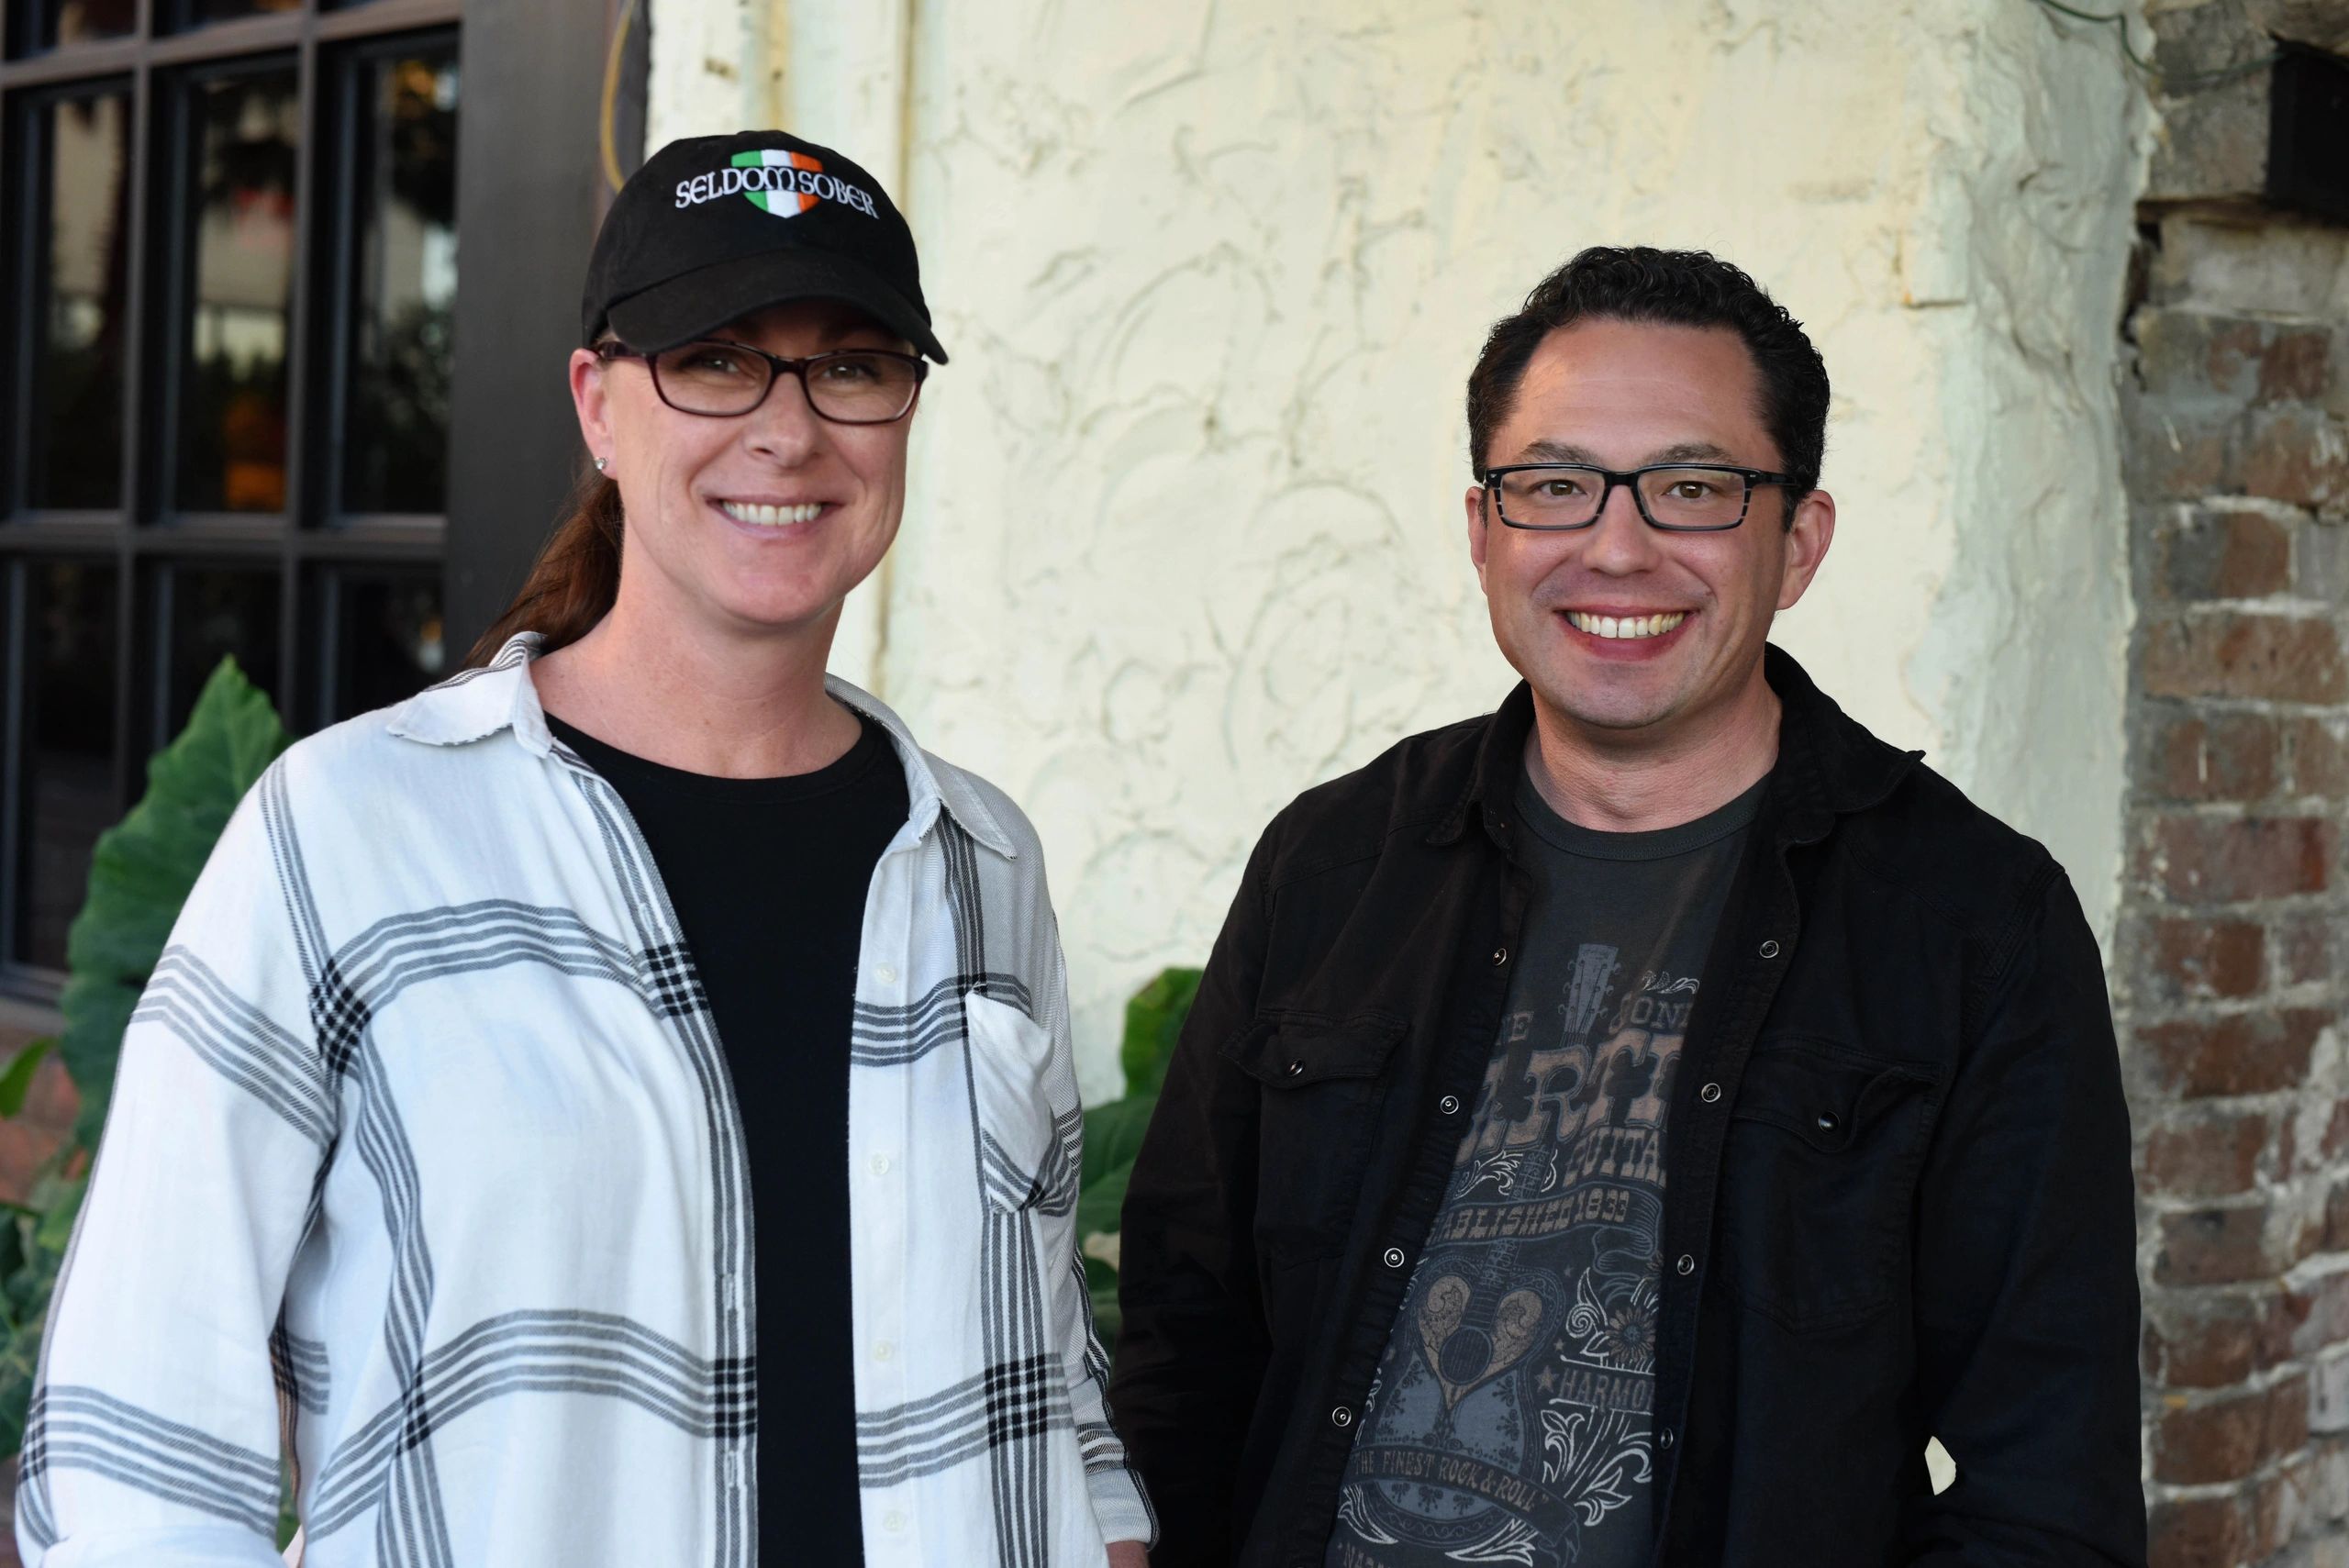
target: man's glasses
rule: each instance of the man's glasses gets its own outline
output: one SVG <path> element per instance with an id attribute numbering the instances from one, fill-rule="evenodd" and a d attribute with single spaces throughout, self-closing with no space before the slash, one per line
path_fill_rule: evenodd
<path id="1" fill-rule="evenodd" d="M 1792 484 L 1786 473 L 1724 465 L 1664 464 L 1618 472 L 1584 464 L 1541 463 L 1507 465 L 1487 470 L 1483 482 L 1501 520 L 1509 527 L 1529 530 L 1564 531 L 1593 526 L 1618 484 L 1630 488 L 1645 523 L 1664 531 L 1722 531 L 1735 528 L 1744 520 L 1754 487 Z"/>
<path id="2" fill-rule="evenodd" d="M 852 350 L 821 353 L 796 360 L 773 355 L 744 344 L 708 339 L 647 355 L 610 343 L 597 348 L 600 358 L 640 358 L 648 365 L 656 393 L 665 405 L 681 412 L 709 417 L 738 417 L 760 407 L 780 375 L 797 376 L 813 412 L 828 421 L 849 425 L 875 425 L 895 422 L 910 411 L 928 370 L 919 356 L 881 350 Z"/>

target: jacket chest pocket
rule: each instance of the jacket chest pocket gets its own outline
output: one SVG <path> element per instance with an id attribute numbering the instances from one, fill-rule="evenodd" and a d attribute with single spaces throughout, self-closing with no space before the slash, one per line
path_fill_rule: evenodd
<path id="1" fill-rule="evenodd" d="M 1018 1008 L 974 991 L 963 997 L 971 1063 L 978 1169 L 987 1206 L 1004 1213 L 1036 1207 L 1049 1213 L 1062 1213 L 1077 1190 L 1081 1120 L 1072 1068 L 1055 1062 L 1052 1032 Z"/>
<path id="2" fill-rule="evenodd" d="M 1268 1252 L 1336 1253 L 1345 1240 L 1386 1082 L 1385 1068 L 1408 1024 L 1399 1015 L 1368 1009 L 1341 1018 L 1298 1010 L 1267 1009 L 1225 1044 L 1221 1054 L 1260 1087 L 1256 1235 Z"/>
<path id="3" fill-rule="evenodd" d="M 1826 1042 L 1785 1038 L 1760 1041 L 1747 1062 L 1732 1111 L 1720 1184 L 1720 1281 L 1743 1306 L 1795 1330 L 1827 1329 L 1858 1321 L 1883 1310 L 1896 1298 L 1908 1258 L 1913 1192 L 1939 1096 L 1934 1075 L 1920 1068 L 1885 1062 Z"/>

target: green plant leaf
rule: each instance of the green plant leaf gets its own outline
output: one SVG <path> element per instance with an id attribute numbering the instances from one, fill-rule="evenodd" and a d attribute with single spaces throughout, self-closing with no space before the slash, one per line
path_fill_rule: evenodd
<path id="1" fill-rule="evenodd" d="M 1128 1004 L 1120 1054 L 1128 1096 L 1154 1096 L 1160 1089 L 1181 1029 L 1197 994 L 1202 972 L 1195 968 L 1173 967 L 1166 969 L 1139 991 Z"/>
<path id="2" fill-rule="evenodd" d="M 1156 1103 L 1156 1096 L 1130 1096 L 1088 1109 L 1084 1118 L 1085 1158 L 1080 1186 L 1087 1190 L 1106 1173 L 1130 1167 L 1137 1154 Z"/>
<path id="3" fill-rule="evenodd" d="M 0 1072 L 0 1118 L 14 1118 L 21 1114 L 36 1072 L 56 1044 L 55 1037 L 43 1036 L 30 1040 L 11 1058 L 5 1072 Z"/>
<path id="4" fill-rule="evenodd" d="M 184 732 L 149 762 L 147 794 L 125 818 L 96 840 L 87 896 L 69 932 L 67 958 L 71 974 L 59 1003 L 66 1019 L 58 1050 L 82 1096 L 74 1140 L 84 1148 L 95 1148 L 103 1124 L 124 1029 L 186 897 L 239 801 L 292 740 L 266 697 L 243 676 L 232 659 L 224 659 L 206 683 Z"/>

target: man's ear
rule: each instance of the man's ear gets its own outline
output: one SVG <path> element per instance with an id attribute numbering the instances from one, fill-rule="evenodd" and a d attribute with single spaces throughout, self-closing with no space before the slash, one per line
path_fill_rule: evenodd
<path id="1" fill-rule="evenodd" d="M 1486 488 L 1480 485 L 1469 488 L 1463 497 L 1470 554 L 1482 589 L 1486 582 L 1488 511 Z"/>
<path id="2" fill-rule="evenodd" d="M 1790 608 L 1804 595 L 1828 553 L 1835 530 L 1836 508 L 1831 494 L 1815 488 L 1798 503 L 1793 520 L 1787 529 L 1786 550 L 1776 606 L 1780 612 Z"/>

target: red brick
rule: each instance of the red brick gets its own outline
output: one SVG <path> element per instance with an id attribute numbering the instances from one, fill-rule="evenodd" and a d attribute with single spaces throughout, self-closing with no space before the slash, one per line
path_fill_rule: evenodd
<path id="1" fill-rule="evenodd" d="M 2329 885 L 2337 836 L 2336 825 L 2325 818 L 2277 817 L 2223 818 L 2166 814 L 2154 817 L 2141 831 L 2138 873 L 2168 898 L 2180 903 L 2224 903 L 2324 892 Z"/>
<path id="2" fill-rule="evenodd" d="M 2255 410 L 2236 436 L 2235 477 L 2244 494 L 2316 509 L 2332 508 L 2349 499 L 2349 433 L 2318 409 L 2291 405 Z"/>
<path id="3" fill-rule="evenodd" d="M 2243 1559 L 2250 1540 L 2240 1502 L 2232 1495 L 2165 1501 L 2154 1506 L 2149 1514 L 2149 1568 L 2232 1568 Z"/>
<path id="4" fill-rule="evenodd" d="M 2287 1292 L 2282 1304 L 2282 1318 L 2289 1324 L 2289 1350 L 2293 1355 L 2307 1356 L 2349 1339 L 2349 1271 L 2335 1271 L 2305 1278 Z"/>
<path id="5" fill-rule="evenodd" d="M 2321 328 L 2276 328 L 2261 351 L 2255 395 L 2260 402 L 2312 401 L 2321 397 L 2328 387 L 2331 336 Z"/>
<path id="6" fill-rule="evenodd" d="M 2254 1495 L 2252 1509 L 2254 1542 L 2252 1556 L 2255 1561 L 2268 1559 L 2296 1540 L 2308 1515 L 2314 1462 L 2309 1455 L 2294 1455 L 2259 1484 Z"/>
<path id="7" fill-rule="evenodd" d="M 2159 1216 L 2159 1245 L 2152 1269 L 2154 1283 L 2166 1285 L 2198 1285 L 2244 1282 L 2281 1273 L 2280 1265 L 2268 1253 L 2266 1236 L 2270 1211 L 2265 1200 L 2225 1207 L 2212 1207 Z"/>
<path id="8" fill-rule="evenodd" d="M 2146 1303 L 2145 1377 L 2152 1385 L 2176 1388 L 2210 1388 L 2231 1386 L 2292 1356 L 2292 1336 L 2304 1319 L 2304 1304 L 2288 1302 L 2279 1290 L 2272 1286 L 2247 1291 L 2199 1291 L 2187 1295 L 2156 1292 Z"/>
<path id="9" fill-rule="evenodd" d="M 2344 666 L 2337 630 L 2331 619 L 2221 610 L 2164 620 L 2147 628 L 2142 665 L 2144 689 L 2151 696 L 2243 698 L 2332 705 L 2349 697 L 2349 666 Z"/>
<path id="10" fill-rule="evenodd" d="M 0 1201 L 21 1203 L 28 1199 L 34 1177 L 67 1139 L 79 1111 L 79 1096 L 61 1061 L 52 1053 L 35 1073 L 19 1117 L 0 1121 Z"/>
<path id="11" fill-rule="evenodd" d="M 2177 1485 L 2211 1485 L 2242 1479 L 2259 1467 L 2268 1455 L 2269 1396 L 2265 1389 L 2219 1396 L 2200 1403 L 2189 1403 L 2187 1395 L 2167 1396 L 2157 1418 L 2153 1443 L 2154 1481 Z"/>
<path id="12" fill-rule="evenodd" d="M 2298 1085 L 2305 1079 L 2314 1041 L 2333 1015 L 2320 1008 L 2288 1008 L 2224 1016 L 2215 1019 L 2178 1019 L 2139 1027 L 2135 1038 L 2147 1053 L 2159 1082 L 2172 1092 L 2188 1099 L 2271 1092 Z"/>
<path id="13" fill-rule="evenodd" d="M 2278 984 L 2288 985 L 2319 983 L 2331 979 L 2334 973 L 2334 951 L 2337 917 L 2330 913 L 2299 916 L 2278 923 L 2273 946 L 2277 955 Z"/>
<path id="14" fill-rule="evenodd" d="M 2166 415 L 2159 417 L 2164 429 L 2135 443 L 2132 453 L 2142 477 L 2139 499 L 2196 501 L 2233 486 L 2233 463 L 2226 429 Z"/>
<path id="15" fill-rule="evenodd" d="M 2163 797 L 2186 802 L 2249 802 L 2273 794 L 2278 776 L 2279 737 L 2274 722 L 2261 714 L 2231 714 L 2172 716 L 2155 730 L 2153 747 Z"/>
<path id="16" fill-rule="evenodd" d="M 2349 800 L 2349 744 L 2339 730 L 2321 720 L 2305 717 L 2287 722 L 2283 735 L 2290 760 L 2291 790 L 2295 795 L 2318 796 L 2333 801 Z"/>
<path id="17" fill-rule="evenodd" d="M 2196 1112 L 2190 1108 L 2173 1125 L 2154 1129 L 2148 1138 L 2138 1184 L 2149 1195 L 2199 1198 L 2229 1196 L 2250 1190 L 2257 1180 L 2260 1158 L 2267 1148 L 2273 1123 L 2266 1113 Z"/>
<path id="18" fill-rule="evenodd" d="M 2163 539 L 2161 585 L 2170 596 L 2181 600 L 2243 599 L 2267 596 L 2287 591 L 2291 577 L 2291 538 L 2285 527 L 2263 513 L 2197 507 L 2183 525 Z"/>
<path id="19" fill-rule="evenodd" d="M 2165 917 L 2153 920 L 2148 928 L 2154 984 L 2165 1001 L 2240 998 L 2258 992 L 2266 983 L 2266 932 L 2260 925 L 2246 920 Z"/>

